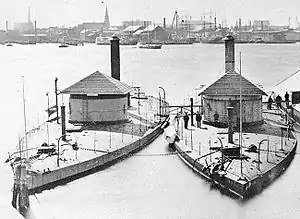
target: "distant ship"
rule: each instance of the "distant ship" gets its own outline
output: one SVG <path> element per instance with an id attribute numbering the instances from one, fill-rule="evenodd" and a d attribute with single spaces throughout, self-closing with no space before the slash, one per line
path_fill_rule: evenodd
<path id="1" fill-rule="evenodd" d="M 134 38 L 121 38 L 119 43 L 121 44 L 119 45 L 137 45 L 138 44 L 138 40 Z"/>
<path id="2" fill-rule="evenodd" d="M 67 48 L 69 46 L 65 43 L 61 43 L 59 46 L 59 48 Z"/>
<path id="3" fill-rule="evenodd" d="M 139 48 L 148 49 L 161 49 L 162 48 L 162 44 L 156 44 L 144 43 L 146 44 L 141 44 L 140 43 Z"/>
<path id="4" fill-rule="evenodd" d="M 99 37 L 96 37 L 96 42 L 95 40 L 96 45 L 110 45 L 110 39 L 112 38 L 108 37 L 104 37 L 103 36 Z"/>
<path id="5" fill-rule="evenodd" d="M 196 38 L 194 38 L 188 37 L 188 38 L 172 39 L 164 41 L 163 40 L 163 44 L 168 45 L 180 45 L 191 44 L 195 43 Z"/>
<path id="6" fill-rule="evenodd" d="M 152 40 L 148 40 L 150 41 L 145 41 L 139 42 L 138 46 L 140 47 L 138 48 L 149 49 L 161 49 L 162 47 L 162 43 L 158 42 L 160 41 Z"/>

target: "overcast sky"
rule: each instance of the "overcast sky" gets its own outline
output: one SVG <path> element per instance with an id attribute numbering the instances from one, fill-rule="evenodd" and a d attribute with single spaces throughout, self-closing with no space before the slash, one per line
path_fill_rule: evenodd
<path id="1" fill-rule="evenodd" d="M 290 16 L 291 18 L 291 24 L 294 25 L 296 21 L 296 16 L 300 17 L 300 0 L 150 0 L 102 0 L 88 0 L 0 0 L 1 5 L 0 10 L 0 28 L 4 29 L 6 20 L 10 22 L 10 27 L 13 27 L 14 22 L 25 22 L 27 19 L 27 7 L 31 6 L 31 20 L 37 20 L 38 27 L 59 26 L 65 25 L 66 26 L 75 25 L 84 21 L 103 21 L 104 16 L 105 6 L 107 5 L 109 13 L 111 24 L 116 25 L 120 24 L 124 20 L 138 19 L 145 20 L 150 20 L 157 23 L 162 22 L 162 18 L 166 17 L 167 23 L 171 23 L 172 17 L 176 8 L 183 17 L 190 16 L 194 19 L 199 19 L 204 12 L 216 11 L 218 23 L 226 19 L 228 24 L 234 24 L 236 19 L 242 18 L 243 23 L 249 20 L 260 19 L 266 19 L 270 20 L 272 24 L 280 24 L 287 25 Z"/>

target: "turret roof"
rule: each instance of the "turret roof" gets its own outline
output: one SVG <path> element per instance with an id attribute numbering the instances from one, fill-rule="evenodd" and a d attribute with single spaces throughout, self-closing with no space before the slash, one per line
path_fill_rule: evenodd
<path id="1" fill-rule="evenodd" d="M 235 72 L 228 72 L 207 87 L 203 88 L 203 90 L 198 94 L 201 95 L 213 95 L 220 96 L 235 95 L 239 95 L 240 93 L 240 81 L 241 79 L 242 94 L 245 95 L 267 95 L 265 92 L 253 84 L 248 80 L 241 75 Z"/>
<path id="2" fill-rule="evenodd" d="M 84 78 L 78 82 L 63 90 L 61 93 L 66 94 L 96 94 L 105 95 L 110 94 L 117 95 L 121 95 L 129 93 L 132 89 L 130 86 L 116 79 L 112 78 L 112 77 L 98 71 L 97 71 L 92 74 Z"/>

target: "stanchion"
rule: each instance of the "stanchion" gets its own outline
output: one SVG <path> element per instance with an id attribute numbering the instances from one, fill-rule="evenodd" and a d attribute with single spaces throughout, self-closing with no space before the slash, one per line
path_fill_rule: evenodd
<path id="1" fill-rule="evenodd" d="M 133 121 L 132 123 L 132 139 L 133 137 Z"/>
<path id="2" fill-rule="evenodd" d="M 110 128 L 110 144 L 109 148 L 113 147 L 112 146 L 112 138 L 111 125 Z"/>
<path id="3" fill-rule="evenodd" d="M 191 138 L 191 150 L 193 150 L 193 144 L 192 131 L 192 126 L 191 129 L 191 134 L 190 132 Z"/>
<path id="4" fill-rule="evenodd" d="M 123 137 L 124 129 L 124 125 L 122 128 L 122 135 L 121 133 L 122 142 L 123 144 Z"/>

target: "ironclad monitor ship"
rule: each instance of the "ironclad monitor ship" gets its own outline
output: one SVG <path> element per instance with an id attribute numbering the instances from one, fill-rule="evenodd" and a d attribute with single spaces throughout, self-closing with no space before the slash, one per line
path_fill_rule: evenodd
<path id="1" fill-rule="evenodd" d="M 149 96 L 141 95 L 140 87 L 136 88 L 129 86 L 120 80 L 120 63 L 119 40 L 115 35 L 111 41 L 111 76 L 97 71 L 60 92 L 60 94 L 69 95 L 69 102 L 68 106 L 69 116 L 66 115 L 66 106 L 62 103 L 60 121 L 58 115 L 58 101 L 55 106 L 57 115 L 55 120 L 50 119 L 50 113 L 52 114 L 54 108 L 50 107 L 48 98 L 48 121 L 36 128 L 25 132 L 25 136 L 19 142 L 20 150 L 11 153 L 6 162 L 12 165 L 15 176 L 12 205 L 24 215 L 29 207 L 28 195 L 34 194 L 74 180 L 100 170 L 140 150 L 149 144 L 161 134 L 163 122 L 158 121 L 155 117 L 157 107 L 152 105 L 159 100 Z M 138 90 L 136 99 L 130 96 L 134 89 Z M 26 144 L 26 149 L 21 149 L 22 142 Z M 57 77 L 55 83 L 55 93 L 57 93 Z M 57 144 L 50 144 L 53 140 L 57 140 Z M 46 134 L 48 139 L 43 143 Z M 25 114 L 25 103 L 24 105 L 24 116 Z M 144 107 L 140 107 L 142 102 Z"/>
<path id="2" fill-rule="evenodd" d="M 266 93 L 258 87 L 253 84 L 240 74 L 235 71 L 234 44 L 234 38 L 228 35 L 225 39 L 225 74 L 209 86 L 204 87 L 199 95 L 202 97 L 202 116 L 203 124 L 197 127 L 191 126 L 184 130 L 181 114 L 176 115 L 171 126 L 165 130 L 165 135 L 170 147 L 176 150 L 179 156 L 187 165 L 213 184 L 227 194 L 236 196 L 242 199 L 247 199 L 256 194 L 260 193 L 264 188 L 270 184 L 285 171 L 293 159 L 297 144 L 290 121 L 290 119 L 286 112 L 289 102 L 275 105 L 270 103 L 266 106 L 263 104 L 262 100 Z M 191 105 L 191 115 L 194 113 Z"/>

